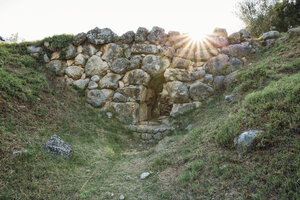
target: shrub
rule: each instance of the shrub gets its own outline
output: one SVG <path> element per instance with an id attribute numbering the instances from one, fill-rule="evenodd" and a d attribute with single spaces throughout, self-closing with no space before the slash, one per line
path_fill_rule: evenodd
<path id="1" fill-rule="evenodd" d="M 237 16 L 244 22 L 246 26 L 251 32 L 254 36 L 259 37 L 263 33 L 272 30 L 277 30 L 283 32 L 287 31 L 291 27 L 297 27 L 300 23 L 299 11 L 300 11 L 300 0 L 292 1 L 284 0 L 281 2 L 278 0 L 241 0 L 237 5 Z"/>

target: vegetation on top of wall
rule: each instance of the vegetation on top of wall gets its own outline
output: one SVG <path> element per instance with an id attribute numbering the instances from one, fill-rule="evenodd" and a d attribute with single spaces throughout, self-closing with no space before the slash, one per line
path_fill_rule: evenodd
<path id="1" fill-rule="evenodd" d="M 49 42 L 50 46 L 50 48 L 54 50 L 54 51 L 58 51 L 63 49 L 67 47 L 70 43 L 72 43 L 74 36 L 69 34 L 63 34 L 59 35 L 55 35 L 51 37 L 48 37 L 42 40 L 41 43 L 42 45 L 45 42 Z"/>

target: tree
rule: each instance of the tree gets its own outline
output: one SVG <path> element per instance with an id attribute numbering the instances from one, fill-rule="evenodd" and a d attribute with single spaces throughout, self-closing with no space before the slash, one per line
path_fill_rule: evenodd
<path id="1" fill-rule="evenodd" d="M 289 1 L 287 0 L 279 1 L 281 0 L 241 0 L 237 5 L 237 10 L 236 14 L 245 24 L 247 29 L 249 29 L 253 35 L 258 37 L 263 33 L 271 30 L 276 29 L 280 31 L 287 31 L 291 26 L 295 26 L 299 25 L 299 12 L 300 12 L 299 8 L 300 0 Z"/>

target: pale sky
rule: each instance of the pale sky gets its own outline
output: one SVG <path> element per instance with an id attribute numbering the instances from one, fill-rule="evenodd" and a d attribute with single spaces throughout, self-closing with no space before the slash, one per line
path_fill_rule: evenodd
<path id="1" fill-rule="evenodd" d="M 79 0 L 0 0 L 0 36 L 6 38 L 15 33 L 19 33 L 19 36 L 27 40 L 38 40 L 52 35 L 65 33 L 70 34 L 76 34 L 80 32 L 86 32 L 96 27 L 103 28 L 110 28 L 119 35 L 131 30 L 136 31 L 138 27 L 142 26 L 150 30 L 154 26 L 159 26 L 163 28 L 167 31 L 172 30 L 199 36 L 209 33 L 216 27 L 226 28 L 229 34 L 243 28 L 243 24 L 234 14 L 236 4 L 238 0 Z"/>

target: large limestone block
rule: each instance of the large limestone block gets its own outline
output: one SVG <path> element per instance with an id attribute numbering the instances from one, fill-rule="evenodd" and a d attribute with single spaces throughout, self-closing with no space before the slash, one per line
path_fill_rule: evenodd
<path id="1" fill-rule="evenodd" d="M 99 84 L 101 88 L 117 89 L 118 87 L 119 81 L 122 77 L 121 75 L 113 73 L 109 73 L 107 74 L 100 80 Z"/>
<path id="2" fill-rule="evenodd" d="M 143 59 L 142 68 L 142 69 L 151 75 L 151 76 L 155 77 L 161 74 L 169 67 L 170 63 L 169 59 L 166 57 L 157 56 L 153 55 L 148 55 Z"/>
<path id="3" fill-rule="evenodd" d="M 244 132 L 234 139 L 234 143 L 239 151 L 244 151 L 249 150 L 252 146 L 253 148 L 254 141 L 259 137 L 265 133 L 264 131 L 260 130 L 249 130 Z"/>
<path id="4" fill-rule="evenodd" d="M 225 28 L 215 28 L 213 32 L 213 34 L 218 36 L 227 37 L 228 36 L 227 32 Z"/>
<path id="5" fill-rule="evenodd" d="M 78 65 L 84 65 L 86 61 L 86 57 L 82 54 L 78 54 L 75 58 L 75 64 Z"/>
<path id="6" fill-rule="evenodd" d="M 101 107 L 105 105 L 105 103 L 111 101 L 112 97 L 114 93 L 114 91 L 109 89 L 101 89 L 103 90 L 93 89 L 95 90 L 90 90 L 87 95 L 88 99 L 88 103 L 89 103 L 94 107 Z"/>
<path id="7" fill-rule="evenodd" d="M 156 45 L 150 44 L 133 44 L 131 48 L 131 52 L 133 53 L 140 54 L 157 54 L 159 51 Z"/>
<path id="8" fill-rule="evenodd" d="M 179 80 L 177 81 L 187 82 L 192 80 L 191 73 L 191 72 L 187 71 L 189 70 L 174 68 L 169 68 L 164 72 L 164 76 L 167 81 L 175 81 Z"/>
<path id="9" fill-rule="evenodd" d="M 88 77 L 87 79 L 80 79 L 73 82 L 72 84 L 78 88 L 83 89 L 85 89 L 89 82 L 89 81 Z"/>
<path id="10" fill-rule="evenodd" d="M 146 28 L 142 27 L 139 27 L 136 33 L 135 40 L 137 42 L 144 42 L 148 39 L 147 38 L 149 32 Z"/>
<path id="11" fill-rule="evenodd" d="M 110 67 L 111 70 L 116 73 L 121 74 L 125 73 L 130 67 L 130 61 L 128 59 L 124 58 L 119 58 L 115 59 L 112 63 Z"/>
<path id="12" fill-rule="evenodd" d="M 130 65 L 129 69 L 132 70 L 138 68 L 140 68 L 142 60 L 142 57 L 140 55 L 136 55 L 132 57 L 131 57 L 130 61 Z"/>
<path id="13" fill-rule="evenodd" d="M 74 36 L 73 43 L 75 46 L 78 46 L 83 43 L 86 39 L 86 33 L 82 32 L 83 33 L 78 33 L 78 34 Z"/>
<path id="14" fill-rule="evenodd" d="M 172 65 L 170 65 L 174 68 L 187 68 L 192 65 L 192 61 L 177 57 L 173 57 L 172 61 Z"/>
<path id="15" fill-rule="evenodd" d="M 240 32 L 236 32 L 232 33 L 231 35 L 229 35 L 228 39 L 230 44 L 237 44 L 241 42 L 242 41 L 242 37 Z"/>
<path id="16" fill-rule="evenodd" d="M 131 71 L 130 71 L 126 73 L 123 79 L 124 84 L 127 85 L 141 85 L 148 86 L 150 82 L 151 78 L 149 74 L 146 72 L 140 69 L 136 69 Z"/>
<path id="17" fill-rule="evenodd" d="M 46 65 L 50 70 L 51 71 L 55 73 L 55 75 L 60 76 L 62 76 L 64 72 L 65 68 L 65 64 L 58 60 L 53 60 L 51 61 Z"/>
<path id="18" fill-rule="evenodd" d="M 207 71 L 214 74 L 222 74 L 226 72 L 227 67 L 229 64 L 229 58 L 228 56 L 224 54 L 220 54 L 220 55 L 214 57 L 208 62 L 207 67 Z"/>
<path id="19" fill-rule="evenodd" d="M 129 31 L 125 33 L 120 37 L 120 41 L 123 43 L 129 44 L 133 42 L 134 42 L 135 38 L 135 33 L 133 31 Z"/>
<path id="20" fill-rule="evenodd" d="M 273 39 L 278 38 L 280 35 L 281 34 L 277 31 L 271 31 L 264 33 L 262 36 L 262 40 Z"/>
<path id="21" fill-rule="evenodd" d="M 126 102 L 130 100 L 124 95 L 118 92 L 115 92 L 113 96 L 113 101 L 116 102 Z"/>
<path id="22" fill-rule="evenodd" d="M 182 103 L 189 102 L 189 91 L 187 85 L 182 82 L 178 81 L 173 81 L 171 82 L 166 82 L 168 83 L 164 84 L 164 88 L 162 94 L 162 96 L 167 96 L 169 97 L 171 102 L 176 103 Z"/>
<path id="23" fill-rule="evenodd" d="M 190 85 L 189 91 L 191 98 L 195 101 L 200 101 L 204 100 L 212 94 L 214 90 L 213 89 L 213 88 L 199 81 L 196 82 Z"/>
<path id="24" fill-rule="evenodd" d="M 139 120 L 139 104 L 134 102 L 120 103 L 113 102 L 112 101 L 111 106 L 119 116 L 119 118 L 122 122 L 127 123 L 136 124 Z"/>
<path id="25" fill-rule="evenodd" d="M 195 60 L 198 62 L 202 62 L 207 61 L 212 57 L 209 50 L 203 49 L 202 50 L 195 52 Z"/>
<path id="26" fill-rule="evenodd" d="M 167 37 L 167 34 L 166 34 L 164 29 L 156 26 L 155 25 L 149 33 L 147 37 L 147 40 L 152 43 L 157 44 L 158 44 L 165 41 Z"/>
<path id="27" fill-rule="evenodd" d="M 229 45 L 229 42 L 227 38 L 220 36 L 210 35 L 206 37 L 206 41 L 209 45 L 210 46 L 214 46 L 216 48 L 221 48 Z"/>
<path id="28" fill-rule="evenodd" d="M 222 53 L 235 57 L 243 57 L 247 56 L 250 52 L 252 47 L 251 46 L 248 42 L 244 42 L 246 43 L 237 44 L 233 44 L 226 47 L 223 47 L 222 49 Z"/>
<path id="29" fill-rule="evenodd" d="M 98 50 L 97 49 L 94 45 L 90 44 L 85 44 L 87 45 L 84 45 L 82 50 L 84 54 L 89 56 L 90 57 L 96 54 Z"/>
<path id="30" fill-rule="evenodd" d="M 108 64 L 102 60 L 99 56 L 93 55 L 93 56 L 89 58 L 86 64 L 85 68 L 85 72 L 87 76 L 100 75 L 101 75 L 105 74 L 108 69 Z"/>
<path id="31" fill-rule="evenodd" d="M 71 44 L 67 47 L 65 58 L 66 56 L 66 59 L 71 59 L 75 58 L 77 50 L 76 47 Z"/>
<path id="32" fill-rule="evenodd" d="M 64 142 L 60 137 L 56 135 L 52 135 L 50 139 L 43 145 L 43 151 L 52 155 L 53 156 L 57 157 L 61 157 L 65 159 L 72 157 L 73 153 L 73 151 L 70 145 Z"/>
<path id="33" fill-rule="evenodd" d="M 129 101 L 134 102 L 132 101 L 144 102 L 146 100 L 147 94 L 147 88 L 141 85 L 137 86 L 129 86 L 121 88 L 118 89 L 117 92 L 127 97 L 127 101 Z"/>
<path id="34" fill-rule="evenodd" d="M 224 76 L 215 76 L 214 79 L 214 88 L 217 90 L 221 89 L 223 86 Z"/>
<path id="35" fill-rule="evenodd" d="M 87 35 L 86 35 L 89 42 L 96 45 L 100 45 L 114 42 L 118 41 L 118 35 L 114 33 L 111 29 L 107 28 L 100 29 L 97 27 L 87 32 Z"/>
<path id="36" fill-rule="evenodd" d="M 231 72 L 235 71 L 239 69 L 243 66 L 243 62 L 239 59 L 234 57 L 232 59 L 231 57 L 229 64 L 230 62 L 229 71 Z"/>
<path id="37" fill-rule="evenodd" d="M 67 67 L 65 71 L 66 74 L 71 78 L 76 79 L 74 80 L 80 79 L 83 73 L 84 73 L 84 69 L 82 67 L 78 66 L 69 66 L 71 67 Z"/>
<path id="38" fill-rule="evenodd" d="M 237 74 L 238 74 L 238 71 L 235 71 L 231 73 L 226 76 L 225 77 L 223 82 L 226 88 L 228 88 L 235 82 Z"/>
<path id="39" fill-rule="evenodd" d="M 195 50 L 191 48 L 187 48 L 183 47 L 184 48 L 177 49 L 176 52 L 176 56 L 184 59 L 191 60 L 193 61 L 195 58 L 194 51 Z"/>
<path id="40" fill-rule="evenodd" d="M 110 62 L 114 61 L 115 59 L 123 57 L 123 50 L 121 46 L 117 44 L 111 43 L 110 44 L 104 45 L 101 49 L 103 53 L 102 58 L 104 60 Z"/>
<path id="41" fill-rule="evenodd" d="M 191 102 L 191 103 L 175 104 L 173 104 L 172 109 L 170 113 L 170 116 L 174 116 L 173 117 L 177 115 L 182 114 L 188 111 L 194 110 L 194 109 L 199 107 L 200 105 L 201 107 L 201 102 Z"/>

